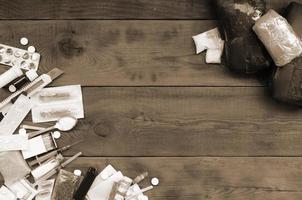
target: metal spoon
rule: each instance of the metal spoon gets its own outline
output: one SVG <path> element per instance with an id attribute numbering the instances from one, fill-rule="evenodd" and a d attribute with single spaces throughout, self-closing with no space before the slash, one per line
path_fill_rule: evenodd
<path id="1" fill-rule="evenodd" d="M 29 133 L 28 132 L 28 137 L 31 138 L 35 137 L 36 136 L 40 135 L 46 132 L 48 132 L 52 130 L 57 129 L 61 131 L 68 131 L 75 127 L 75 126 L 77 123 L 77 119 L 73 117 L 67 116 L 69 117 L 64 117 L 58 120 L 55 125 L 48 128 L 46 128 L 42 130 Z"/>

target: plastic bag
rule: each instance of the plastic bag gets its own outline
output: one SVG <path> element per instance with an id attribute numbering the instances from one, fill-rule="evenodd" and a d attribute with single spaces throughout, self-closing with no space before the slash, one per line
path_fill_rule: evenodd
<path id="1" fill-rule="evenodd" d="M 34 188 L 32 186 L 26 179 L 23 179 L 16 182 L 10 186 L 9 185 L 9 189 L 14 193 L 17 194 L 18 199 L 25 200 L 31 200 L 35 198 L 35 197 L 38 193 L 38 191 Z"/>
<path id="2" fill-rule="evenodd" d="M 84 117 L 84 113 L 82 96 L 81 85 L 71 85 L 69 86 L 55 87 L 49 88 L 45 88 L 39 92 L 39 93 L 32 97 L 32 99 L 35 105 L 32 109 L 32 118 L 34 123 L 47 122 L 52 121 L 56 121 L 61 118 L 67 116 L 72 116 L 79 119 Z"/>
<path id="3" fill-rule="evenodd" d="M 41 181 L 38 185 L 38 193 L 35 200 L 51 200 L 51 198 L 52 194 L 55 181 L 55 179 L 50 179 L 52 180 L 46 180 L 42 182 Z"/>
<path id="4" fill-rule="evenodd" d="M 73 199 L 73 195 L 79 184 L 79 182 L 80 178 L 72 173 L 61 169 L 58 174 L 53 191 L 52 198 L 52 200 L 71 200 Z"/>
<path id="5" fill-rule="evenodd" d="M 196 54 L 198 54 L 205 50 L 207 50 L 206 57 L 206 63 L 221 63 L 221 57 L 223 52 L 224 46 L 224 41 L 221 39 L 220 34 L 217 27 L 213 29 L 208 31 L 192 37 L 194 41 L 196 48 Z"/>
<path id="6" fill-rule="evenodd" d="M 290 25 L 287 20 L 271 9 L 263 16 L 257 21 L 253 28 L 258 37 L 263 43 L 277 66 L 283 66 L 289 63 L 294 59 L 299 56 L 302 52 L 302 43 Z"/>
<path id="7" fill-rule="evenodd" d="M 20 152 L 18 151 L 12 151 L 8 152 L 0 152 L 0 171 L 4 178 L 5 184 L 8 186 L 19 180 L 24 178 L 25 176 L 29 174 L 31 170 L 23 158 Z"/>

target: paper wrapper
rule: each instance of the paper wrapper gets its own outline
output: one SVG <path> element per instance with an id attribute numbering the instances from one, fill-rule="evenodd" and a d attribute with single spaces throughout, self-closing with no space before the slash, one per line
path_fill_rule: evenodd
<path id="1" fill-rule="evenodd" d="M 301 41 L 285 18 L 281 16 L 273 10 L 269 10 L 266 14 L 259 19 L 253 27 L 253 29 L 259 38 L 263 43 L 277 66 L 283 66 L 289 63 L 294 59 L 299 56 L 302 52 L 302 45 Z"/>

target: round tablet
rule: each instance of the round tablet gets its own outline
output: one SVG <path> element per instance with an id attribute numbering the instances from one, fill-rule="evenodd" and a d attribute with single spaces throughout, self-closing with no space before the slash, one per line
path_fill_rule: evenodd
<path id="1" fill-rule="evenodd" d="M 74 175 L 79 176 L 81 176 L 82 173 L 81 170 L 77 169 L 75 170 L 74 171 Z"/>
<path id="2" fill-rule="evenodd" d="M 61 135 L 62 134 L 58 131 L 54 131 L 53 134 L 52 134 L 55 139 L 59 139 Z"/>
<path id="3" fill-rule="evenodd" d="M 154 187 L 155 186 L 159 185 L 159 179 L 157 178 L 153 178 L 151 179 L 151 183 Z"/>
<path id="4" fill-rule="evenodd" d="M 25 45 L 24 46 L 28 44 L 28 39 L 26 37 L 22 37 L 20 40 L 21 45 Z"/>
<path id="5" fill-rule="evenodd" d="M 34 46 L 29 46 L 28 48 L 28 52 L 31 53 L 35 53 L 36 50 Z"/>
<path id="6" fill-rule="evenodd" d="M 11 93 L 15 92 L 17 90 L 15 86 L 14 85 L 10 85 L 9 88 L 8 88 Z"/>
<path id="7" fill-rule="evenodd" d="M 17 50 L 16 52 L 15 50 L 14 56 L 17 58 L 21 57 L 21 52 Z"/>
<path id="8" fill-rule="evenodd" d="M 26 129 L 22 128 L 20 129 L 19 129 L 18 133 L 21 135 L 26 135 L 27 132 Z"/>

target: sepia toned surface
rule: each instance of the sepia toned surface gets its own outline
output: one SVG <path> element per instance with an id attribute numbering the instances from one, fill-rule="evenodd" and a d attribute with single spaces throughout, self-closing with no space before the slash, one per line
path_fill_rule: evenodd
<path id="1" fill-rule="evenodd" d="M 153 200 L 190 200 L 208 199 L 223 200 L 281 200 L 285 199 L 298 200 L 302 198 L 301 185 L 302 145 L 302 110 L 277 103 L 270 97 L 266 82 L 260 77 L 234 75 L 222 65 L 206 65 L 204 55 L 195 55 L 195 49 L 191 36 L 215 27 L 217 23 L 216 18 L 211 6 L 211 0 L 158 0 L 150 1 L 94 0 L 86 1 L 78 0 L 44 1 L 40 0 L 18 1 L 0 1 L 0 42 L 21 48 L 18 40 L 25 35 L 42 55 L 40 72 L 45 72 L 54 67 L 58 67 L 65 71 L 64 75 L 54 82 L 53 86 L 76 84 L 82 84 L 85 114 L 85 119 L 81 120 L 75 129 L 65 135 L 57 142 L 60 146 L 81 140 L 80 144 L 66 152 L 65 157 L 82 150 L 83 156 L 70 165 L 68 169 L 86 169 L 91 166 L 101 169 L 110 164 L 132 177 L 149 170 L 151 177 L 159 177 L 160 186 L 146 194 Z M 290 1 L 270 0 L 267 6 L 281 11 Z M 1 98 L 6 97 L 5 92 L 1 91 Z M 1 66 L 0 71 L 7 69 Z"/>

